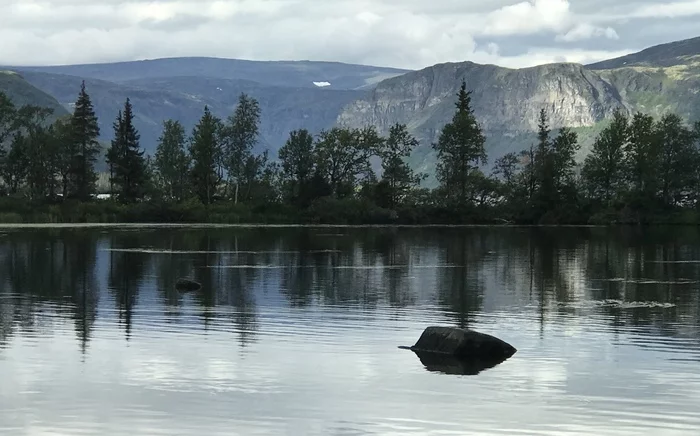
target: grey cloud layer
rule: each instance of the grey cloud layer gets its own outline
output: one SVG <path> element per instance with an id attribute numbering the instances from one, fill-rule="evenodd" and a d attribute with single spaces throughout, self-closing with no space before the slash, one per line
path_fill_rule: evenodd
<path id="1" fill-rule="evenodd" d="M 230 1 L 190 0 L 131 1 L 105 0 L 98 2 L 83 0 L 0 0 L 0 37 L 5 43 L 0 46 L 0 64 L 52 64 L 94 62 L 191 55 L 244 58 L 261 60 L 296 59 L 330 60 L 411 68 L 420 68 L 440 62 L 469 60 L 518 67 L 554 61 L 588 62 L 620 55 L 658 43 L 700 35 L 692 24 L 700 14 L 700 0 L 676 1 L 630 0 L 612 1 L 592 0 L 434 0 L 243 0 Z"/>

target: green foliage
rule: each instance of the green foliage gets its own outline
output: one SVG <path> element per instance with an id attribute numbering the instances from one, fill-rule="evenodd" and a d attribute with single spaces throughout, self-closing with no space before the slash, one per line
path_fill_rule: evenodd
<path id="1" fill-rule="evenodd" d="M 370 158 L 380 150 L 384 141 L 378 134 L 374 127 L 367 127 L 363 129 L 348 129 L 336 127 L 329 130 L 321 132 L 315 147 L 316 153 L 316 165 L 320 175 L 328 182 L 333 196 L 337 198 L 352 196 L 359 180 L 371 172 Z"/>
<path id="2" fill-rule="evenodd" d="M 15 121 L 17 115 L 15 106 L 6 94 L 0 92 L 0 152 L 4 150 L 4 145 L 8 139 L 16 129 L 16 125 Z"/>
<path id="3" fill-rule="evenodd" d="M 315 168 L 315 155 L 316 151 L 313 136 L 305 129 L 291 131 L 289 137 L 285 144 L 279 151 L 278 156 L 281 163 L 282 176 L 285 187 L 285 198 L 289 201 L 295 204 L 303 207 L 308 206 L 311 195 L 311 183 Z"/>
<path id="4" fill-rule="evenodd" d="M 205 106 L 203 115 L 198 124 L 194 127 L 190 141 L 190 154 L 192 162 L 191 174 L 193 191 L 203 204 L 208 205 L 212 203 L 216 194 L 218 193 L 219 185 L 222 180 L 222 171 L 223 159 L 221 135 L 222 129 L 222 121 L 210 113 L 209 108 Z"/>
<path id="5" fill-rule="evenodd" d="M 84 80 L 83 82 L 75 106 L 74 112 L 71 121 L 71 137 L 69 154 L 71 155 L 71 168 L 70 172 L 71 188 L 69 195 L 82 201 L 88 201 L 96 191 L 97 175 L 94 168 L 99 152 L 99 144 L 97 139 L 100 133 L 97 118 L 90 98 L 86 91 Z"/>
<path id="6" fill-rule="evenodd" d="M 618 200 L 624 186 L 625 166 L 624 168 L 625 151 L 629 142 L 629 119 L 620 111 L 615 111 L 611 124 L 603 130 L 596 140 L 590 155 L 585 160 L 582 174 L 588 195 L 592 198 L 600 199 L 606 206 L 610 206 L 614 201 Z"/>
<path id="7" fill-rule="evenodd" d="M 164 122 L 162 135 L 160 136 L 155 156 L 154 171 L 156 183 L 160 188 L 161 192 L 169 199 L 179 202 L 183 200 L 187 196 L 189 187 L 188 178 L 191 163 L 189 155 L 187 154 L 185 129 L 179 121 L 168 120 Z"/>
<path id="8" fill-rule="evenodd" d="M 677 114 L 668 113 L 657 120 L 640 112 L 629 118 L 620 110 L 597 133 L 591 152 L 579 171 L 574 158 L 580 149 L 577 131 L 564 127 L 552 133 L 546 111 L 540 113 L 537 141 L 522 151 L 507 154 L 495 162 L 492 175 L 483 174 L 479 164 L 485 163 L 484 137 L 470 106 L 470 95 L 463 82 L 453 120 L 442 128 L 437 145 L 439 188 L 431 190 L 418 187 L 422 176 L 413 173 L 407 161 L 419 144 L 400 123 L 390 127 L 387 137 L 382 137 L 372 125 L 359 129 L 336 127 L 314 136 L 305 129 L 292 131 L 276 162 L 267 152 L 253 153 L 258 134 L 259 110 L 256 100 L 242 94 L 234 114 L 223 122 L 207 108 L 188 139 L 180 122 L 166 120 L 154 158 L 146 157 L 140 147 L 129 99 L 114 121 L 114 139 L 107 153 L 113 190 L 122 202 L 94 199 L 97 120 L 83 85 L 72 117 L 47 123 L 52 111 L 32 106 L 16 107 L 0 93 L 0 171 L 3 195 L 0 199 L 0 222 L 160 222 L 377 224 L 452 224 L 457 223 L 598 224 L 695 223 L 700 215 L 700 122 L 688 127 Z M 374 169 L 381 165 L 381 178 Z M 103 186 L 108 178 L 102 173 Z"/>
<path id="9" fill-rule="evenodd" d="M 448 204 L 463 206 L 474 202 L 477 188 L 473 183 L 480 178 L 474 174 L 478 171 L 478 164 L 486 162 L 485 143 L 485 138 L 471 108 L 471 91 L 466 91 L 466 83 L 462 82 L 456 105 L 457 110 L 451 122 L 444 126 L 437 142 L 433 147 L 437 153 L 437 178 L 440 183 L 440 190 Z"/>
<path id="10" fill-rule="evenodd" d="M 247 184 L 246 196 L 250 194 L 252 173 L 257 173 L 260 162 L 251 153 L 258 141 L 260 118 L 260 109 L 258 101 L 243 93 L 240 97 L 234 114 L 228 118 L 227 123 L 222 130 L 223 147 L 226 154 L 224 161 L 230 183 L 234 188 L 234 203 L 238 203 L 241 184 Z"/>
<path id="11" fill-rule="evenodd" d="M 395 208 L 402 203 L 410 191 L 418 186 L 423 177 L 416 175 L 410 167 L 406 160 L 410 156 L 412 151 L 419 145 L 418 141 L 409 133 L 406 125 L 400 124 L 396 124 L 390 128 L 389 136 L 384 145 L 379 151 L 379 155 L 382 160 L 382 178 L 384 194 L 380 197 L 384 199 L 378 204 L 391 209 Z"/>
<path id="12" fill-rule="evenodd" d="M 532 205 L 535 216 L 543 216 L 557 209 L 568 209 L 576 203 L 577 189 L 575 185 L 575 156 L 579 148 L 577 133 L 568 128 L 562 128 L 556 137 L 552 140 L 546 111 L 542 108 L 538 125 L 538 143 L 534 150 L 533 157 L 534 161 L 532 169 L 533 173 L 532 196 L 533 200 Z"/>
<path id="13" fill-rule="evenodd" d="M 143 149 L 141 150 L 139 142 L 140 136 L 133 124 L 134 117 L 131 103 L 127 97 L 123 112 L 120 111 L 114 124 L 114 138 L 107 153 L 107 162 L 110 168 L 110 192 L 117 195 L 120 200 L 125 203 L 132 203 L 143 198 L 148 184 L 146 162 Z"/>

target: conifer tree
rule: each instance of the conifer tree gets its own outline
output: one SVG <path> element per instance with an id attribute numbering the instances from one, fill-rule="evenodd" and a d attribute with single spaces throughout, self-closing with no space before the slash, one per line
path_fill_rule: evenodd
<path id="1" fill-rule="evenodd" d="M 123 112 L 120 111 L 114 124 L 115 136 L 108 154 L 108 160 L 110 164 L 111 176 L 111 184 L 117 189 L 120 200 L 126 203 L 131 203 L 143 198 L 147 182 L 146 162 L 143 151 L 140 147 L 140 136 L 133 123 L 134 116 L 132 105 L 127 97 Z"/>
<path id="2" fill-rule="evenodd" d="M 110 175 L 109 173 L 110 193 L 112 195 L 116 195 L 115 189 L 116 173 L 116 168 L 120 163 L 120 157 L 123 153 L 122 150 L 124 147 L 124 134 L 123 130 L 124 126 L 123 119 L 123 115 L 121 110 L 119 110 L 117 117 L 113 125 L 114 136 L 111 142 L 110 148 L 107 150 L 106 157 L 106 163 L 108 164 Z"/>
<path id="3" fill-rule="evenodd" d="M 541 212 L 552 208 L 552 205 L 557 203 L 555 181 L 555 165 L 552 141 L 550 136 L 551 132 L 546 111 L 541 108 L 538 124 L 538 142 L 535 148 L 534 159 L 534 170 L 537 189 L 536 199 L 537 207 Z"/>
<path id="4" fill-rule="evenodd" d="M 458 93 L 457 110 L 451 121 L 443 127 L 437 143 L 432 146 L 436 151 L 438 160 L 436 174 L 442 190 L 449 202 L 462 206 L 466 205 L 474 196 L 474 188 L 475 174 L 478 170 L 479 164 L 486 162 L 485 143 L 485 138 L 471 108 L 471 91 L 466 91 L 466 84 L 464 80 Z"/>
<path id="5" fill-rule="evenodd" d="M 99 154 L 99 144 L 98 139 L 100 132 L 96 115 L 90 98 L 86 90 L 85 82 L 83 80 L 76 103 L 71 123 L 71 152 L 72 156 L 71 173 L 71 196 L 83 201 L 89 200 L 96 190 L 96 183 L 97 177 L 94 166 Z"/>
<path id="6" fill-rule="evenodd" d="M 221 136 L 222 122 L 210 112 L 209 108 L 205 106 L 204 113 L 198 124 L 194 127 L 190 141 L 190 157 L 192 161 L 191 173 L 193 190 L 203 204 L 207 205 L 211 204 L 222 179 L 222 157 Z"/>

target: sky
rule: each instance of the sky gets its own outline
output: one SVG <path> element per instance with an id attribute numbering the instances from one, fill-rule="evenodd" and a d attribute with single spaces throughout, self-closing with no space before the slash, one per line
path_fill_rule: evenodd
<path id="1" fill-rule="evenodd" d="M 0 65 L 49 65 L 122 61 L 183 56 L 206 56 L 260 60 L 322 60 L 416 69 L 444 62 L 470 61 L 512 67 L 523 67 L 562 61 L 587 63 L 619 56 L 661 43 L 700 36 L 700 0 L 323 0 L 235 0 L 221 1 L 199 0 L 0 0 Z"/>

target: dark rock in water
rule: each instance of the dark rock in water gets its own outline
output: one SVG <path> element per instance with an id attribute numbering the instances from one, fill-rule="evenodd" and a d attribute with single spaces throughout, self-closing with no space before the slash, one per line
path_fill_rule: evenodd
<path id="1" fill-rule="evenodd" d="M 201 284 L 192 280 L 188 279 L 178 279 L 175 285 L 176 289 L 182 292 L 196 291 L 201 289 Z"/>
<path id="2" fill-rule="evenodd" d="M 517 350 L 509 344 L 493 336 L 469 330 L 449 327 L 433 327 L 427 327 L 414 346 L 400 348 L 413 350 L 427 369 L 453 374 L 475 375 L 484 370 L 496 366 L 514 355 Z"/>

